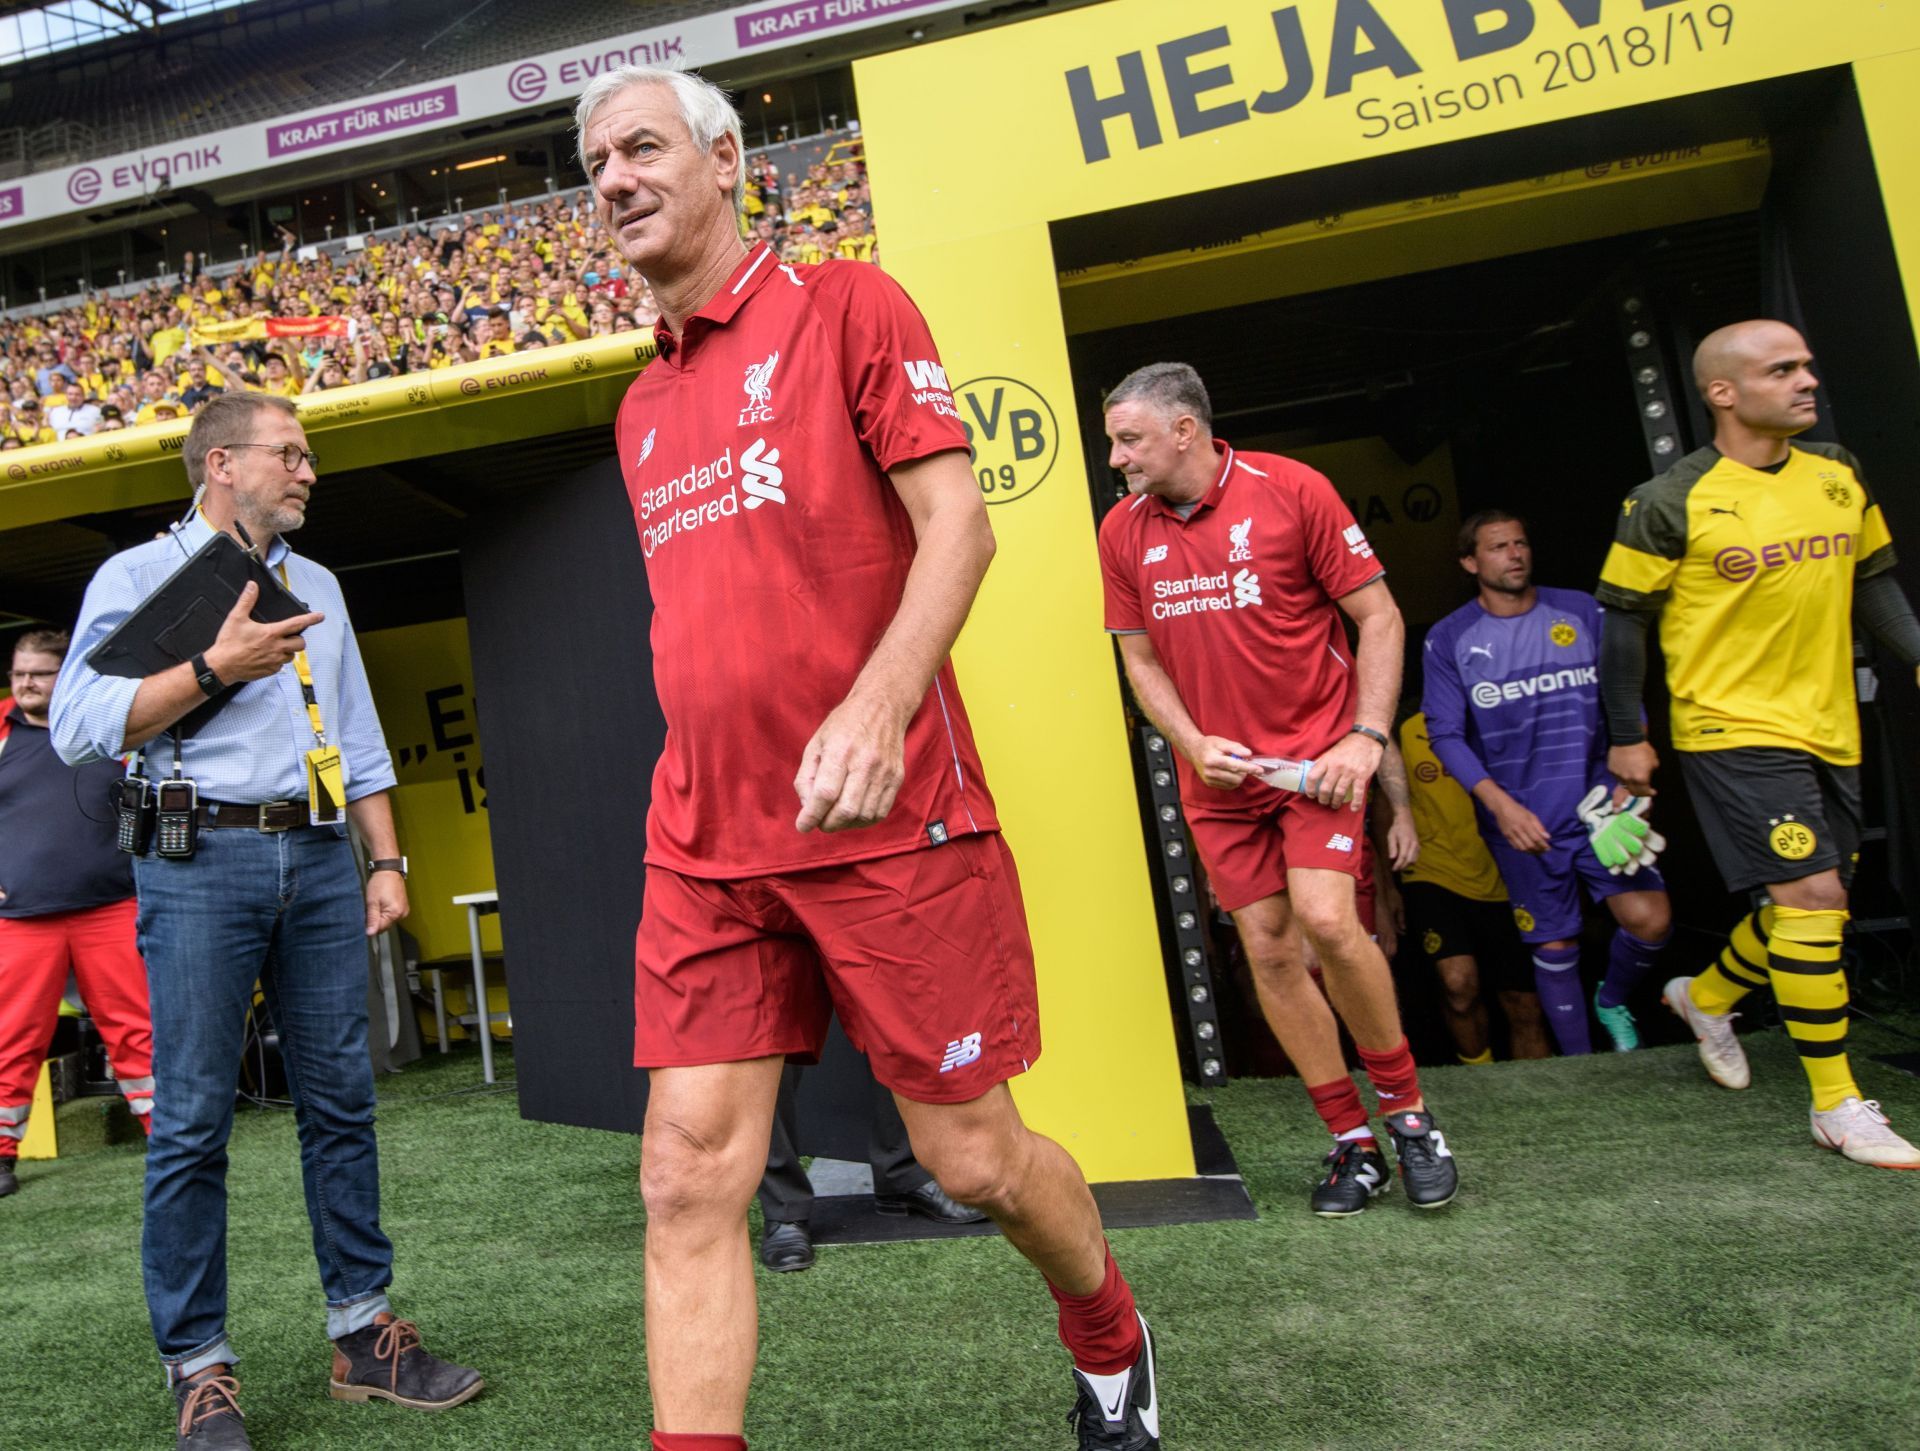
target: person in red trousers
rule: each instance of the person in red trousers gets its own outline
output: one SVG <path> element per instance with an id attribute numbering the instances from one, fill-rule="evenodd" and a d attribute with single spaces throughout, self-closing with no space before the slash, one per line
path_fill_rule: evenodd
<path id="1" fill-rule="evenodd" d="M 110 789 L 122 771 L 109 760 L 71 768 L 59 759 L 49 741 L 48 713 L 54 682 L 70 642 L 63 631 L 37 630 L 18 637 L 11 664 L 12 702 L 0 717 L 0 1197 L 17 1191 L 16 1161 L 29 1118 L 37 1078 L 56 1026 L 59 1002 L 70 973 L 106 1044 L 117 1083 L 144 1129 L 150 1118 L 154 1088 L 146 968 L 136 945 L 136 908 L 130 858 L 117 849 Z"/>

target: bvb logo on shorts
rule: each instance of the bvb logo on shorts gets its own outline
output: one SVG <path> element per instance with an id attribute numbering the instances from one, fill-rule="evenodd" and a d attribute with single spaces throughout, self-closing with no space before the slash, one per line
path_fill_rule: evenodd
<path id="1" fill-rule="evenodd" d="M 1550 631 L 1550 638 L 1553 644 L 1564 648 L 1572 645 L 1577 638 L 1577 632 L 1574 626 L 1568 622 L 1563 620 L 1555 622 Z"/>
<path id="2" fill-rule="evenodd" d="M 1522 933 L 1534 930 L 1536 923 L 1532 914 L 1526 908 L 1516 905 L 1513 909 L 1513 916 L 1517 927 Z"/>
<path id="3" fill-rule="evenodd" d="M 1443 939 L 1438 931 L 1430 928 L 1425 932 L 1422 942 L 1423 951 L 1430 957 L 1438 956 L 1443 945 Z"/>
<path id="4" fill-rule="evenodd" d="M 1791 861 L 1802 861 L 1813 853 L 1817 845 L 1817 839 L 1813 831 L 1790 815 L 1770 820 L 1769 844 L 1776 855 Z"/>

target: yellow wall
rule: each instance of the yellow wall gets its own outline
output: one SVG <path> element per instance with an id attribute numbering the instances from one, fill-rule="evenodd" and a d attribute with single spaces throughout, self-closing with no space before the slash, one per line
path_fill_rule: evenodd
<path id="1" fill-rule="evenodd" d="M 1112 652 L 1100 630 L 1097 561 L 1049 222 L 1111 212 L 1119 229 L 1131 205 L 1920 47 L 1920 5 L 1868 0 L 1679 0 L 1537 0 L 1481 5 L 1486 20 L 1456 39 L 1446 17 L 1473 7 L 1401 0 L 1182 0 L 1115 1 L 856 63 L 856 85 L 886 263 L 927 313 L 965 416 L 990 416 L 991 383 L 968 395 L 969 380 L 1016 379 L 1032 414 L 1051 417 L 1050 456 L 1015 463 L 1011 489 L 998 485 L 1007 445 L 996 440 L 986 485 L 1001 552 L 955 655 L 987 768 L 1024 877 L 1040 965 L 1047 1054 L 1016 1092 L 1032 1121 L 1065 1141 L 1095 1180 L 1190 1173 L 1190 1149 Z M 1131 75 L 1136 117 L 1082 128 L 1072 92 L 1119 96 Z M 1278 36 L 1297 19 L 1314 76 L 1292 96 Z M 1407 74 L 1360 66 L 1391 54 Z M 1367 28 L 1336 39 L 1339 17 Z M 1520 15 L 1512 33 L 1474 38 Z M 1423 120 L 1422 106 L 1460 113 Z"/>
<path id="2" fill-rule="evenodd" d="M 1920 332 L 1920 139 L 1920 60 L 1920 50 L 1865 61 L 1855 65 L 1856 78 L 1891 232 L 1916 332 Z"/>
<path id="3" fill-rule="evenodd" d="M 394 759 L 398 783 L 392 797 L 401 846 L 409 858 L 410 915 L 404 927 L 420 941 L 422 961 L 470 955 L 466 910 L 452 904 L 451 897 L 495 888 L 466 621 L 459 619 L 361 634 L 359 640 L 380 719 Z M 498 916 L 482 917 L 482 947 L 491 954 L 501 951 Z"/>

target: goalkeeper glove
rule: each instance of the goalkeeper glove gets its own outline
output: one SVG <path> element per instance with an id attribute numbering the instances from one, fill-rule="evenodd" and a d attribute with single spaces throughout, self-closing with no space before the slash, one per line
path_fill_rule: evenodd
<path id="1" fill-rule="evenodd" d="M 1617 811 L 1612 804 L 1612 788 L 1602 785 L 1593 788 L 1579 805 L 1578 814 L 1588 831 L 1590 849 L 1612 875 L 1632 875 L 1642 868 L 1651 866 L 1667 845 L 1665 838 L 1653 829 L 1645 817 L 1651 798 L 1633 797 Z"/>

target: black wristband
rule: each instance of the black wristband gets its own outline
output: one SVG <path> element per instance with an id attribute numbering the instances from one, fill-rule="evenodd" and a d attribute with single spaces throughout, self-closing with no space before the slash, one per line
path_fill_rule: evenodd
<path id="1" fill-rule="evenodd" d="M 225 689 L 225 684 L 207 663 L 203 654 L 197 654 L 190 660 L 190 667 L 203 694 L 211 699 Z"/>
<path id="2" fill-rule="evenodd" d="M 1359 734 L 1379 744 L 1384 748 L 1389 744 L 1388 737 L 1381 732 L 1356 722 L 1350 729 L 1350 734 Z"/>

